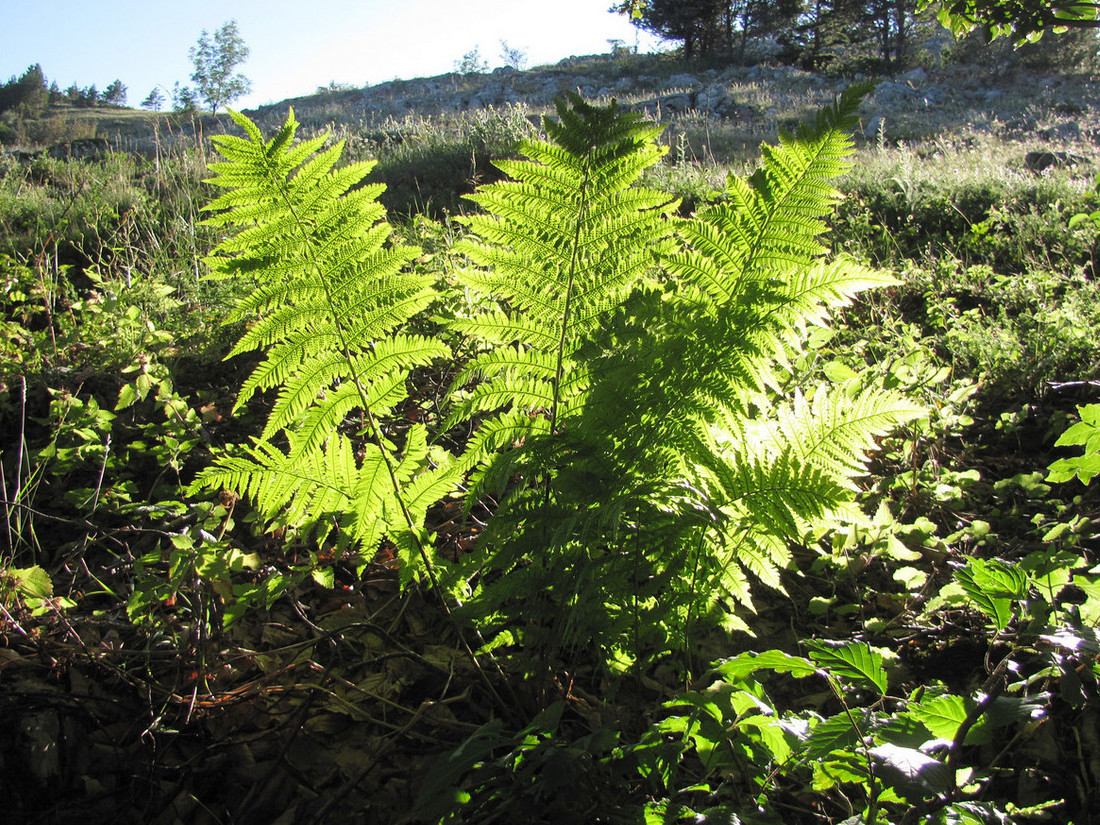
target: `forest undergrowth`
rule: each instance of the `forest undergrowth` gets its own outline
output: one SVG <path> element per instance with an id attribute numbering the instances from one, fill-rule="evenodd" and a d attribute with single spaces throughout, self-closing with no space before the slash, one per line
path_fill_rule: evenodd
<path id="1" fill-rule="evenodd" d="M 407 198 L 448 207 L 428 214 L 389 202 L 374 180 L 432 159 L 365 159 L 381 142 L 259 130 L 247 122 L 212 145 L 183 145 L 152 160 L 117 152 L 98 160 L 4 159 L 0 164 L 0 461 L 0 709 L 0 773 L 14 822 L 286 823 L 401 822 L 1092 822 L 1100 805 L 1100 707 L 1097 696 L 1100 565 L 1096 544 L 1100 295 L 1095 269 L 1100 204 L 1086 165 L 1036 172 L 995 161 L 1017 150 L 969 139 L 852 149 L 856 91 L 723 184 L 640 117 L 571 99 L 540 129 L 506 116 L 468 134 L 498 166 L 471 195 L 469 157 L 440 136 L 438 195 L 409 183 Z"/>

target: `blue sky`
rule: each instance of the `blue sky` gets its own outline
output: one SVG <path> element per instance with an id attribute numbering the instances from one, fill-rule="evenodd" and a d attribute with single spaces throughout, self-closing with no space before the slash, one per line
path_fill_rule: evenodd
<path id="1" fill-rule="evenodd" d="M 128 87 L 128 105 L 137 106 L 155 85 L 169 92 L 176 81 L 189 85 L 192 66 L 187 53 L 204 28 L 211 32 L 233 18 L 251 54 L 240 70 L 253 81 L 253 93 L 233 104 L 241 109 L 310 93 L 332 81 L 358 86 L 448 72 L 465 53 L 476 47 L 493 68 L 500 64 L 500 40 L 527 52 L 530 66 L 556 62 L 566 56 L 607 52 L 612 37 L 634 46 L 636 31 L 625 18 L 607 12 L 612 0 L 289 0 L 144 0 L 38 0 L 31 2 L 0 0 L 0 82 L 23 73 L 30 64 L 40 63 L 47 78 L 62 87 L 96 85 L 101 91 L 117 77 Z M 656 41 L 643 34 L 639 46 L 650 51 Z"/>

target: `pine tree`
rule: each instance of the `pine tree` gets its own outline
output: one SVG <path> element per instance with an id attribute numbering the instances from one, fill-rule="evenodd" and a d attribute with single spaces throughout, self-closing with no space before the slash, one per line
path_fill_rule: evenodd
<path id="1" fill-rule="evenodd" d="M 116 79 L 106 89 L 103 96 L 103 102 L 109 105 L 120 106 L 125 105 L 127 97 L 127 88 L 120 80 Z"/>
<path id="2" fill-rule="evenodd" d="M 154 111 L 159 111 L 165 102 L 165 97 L 159 87 L 154 87 L 146 98 L 142 101 L 141 106 L 146 109 Z"/>

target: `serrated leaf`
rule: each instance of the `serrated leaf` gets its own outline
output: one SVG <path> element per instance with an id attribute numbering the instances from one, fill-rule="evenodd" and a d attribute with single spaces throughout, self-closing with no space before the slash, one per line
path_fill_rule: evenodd
<path id="1" fill-rule="evenodd" d="M 1061 648 L 1074 652 L 1095 655 L 1100 652 L 1100 632 L 1094 627 L 1074 627 L 1066 626 L 1055 629 L 1051 628 L 1052 632 L 1040 635 L 1041 639 Z"/>
<path id="2" fill-rule="evenodd" d="M 1022 599 L 1027 593 L 1029 582 L 1026 571 L 1018 566 L 1011 565 L 999 559 L 971 559 L 966 566 L 956 572 L 956 578 L 972 602 L 991 618 L 998 630 L 1004 630 L 1012 616 L 1012 602 Z"/>
<path id="3" fill-rule="evenodd" d="M 785 762 L 791 754 L 791 747 L 784 729 L 779 720 L 774 718 L 760 715 L 746 717 L 738 722 L 738 730 L 752 729 L 756 731 L 760 741 L 770 754 L 773 760 L 779 763 Z"/>
<path id="4" fill-rule="evenodd" d="M 121 389 L 119 393 L 119 397 L 114 409 L 121 410 L 133 404 L 137 399 L 137 393 L 133 384 L 126 384 Z"/>
<path id="5" fill-rule="evenodd" d="M 42 599 L 52 597 L 53 593 L 53 585 L 49 574 L 39 566 L 35 565 L 27 568 L 13 568 L 8 571 L 14 578 L 19 592 L 25 597 Z"/>
<path id="6" fill-rule="evenodd" d="M 830 643 L 822 641 L 807 642 L 810 658 L 820 668 L 827 670 L 830 674 L 854 681 L 862 686 L 876 690 L 880 695 L 885 694 L 887 685 L 882 656 L 869 645 L 861 642 Z"/>
<path id="7" fill-rule="evenodd" d="M 910 592 L 918 590 L 922 587 L 927 580 L 927 574 L 919 569 L 912 567 L 900 567 L 894 573 L 892 578 L 900 583 Z"/>
<path id="8" fill-rule="evenodd" d="M 875 773 L 885 784 L 908 799 L 922 799 L 950 791 L 954 785 L 952 772 L 946 764 L 917 750 L 884 743 L 868 750 L 873 761 Z"/>
<path id="9" fill-rule="evenodd" d="M 1045 692 L 1029 696 L 998 696 L 987 708 L 982 718 L 982 724 L 994 728 L 1025 723 L 1040 719 L 1048 714 L 1051 694 Z"/>
<path id="10" fill-rule="evenodd" d="M 732 682 L 740 682 L 760 669 L 768 669 L 778 672 L 789 673 L 797 678 L 808 676 L 816 672 L 816 666 L 805 658 L 790 655 L 778 650 L 769 650 L 758 653 L 747 652 L 725 661 L 716 666 L 715 670 L 726 680 Z"/>
<path id="11" fill-rule="evenodd" d="M 918 551 L 912 550 L 894 535 L 890 534 L 887 540 L 886 555 L 892 558 L 904 561 L 914 561 L 922 558 L 922 554 Z"/>
<path id="12" fill-rule="evenodd" d="M 910 705 L 907 712 L 926 727 L 937 739 L 953 740 L 968 712 L 967 702 L 962 696 L 945 694 Z"/>
<path id="13" fill-rule="evenodd" d="M 814 727 L 806 741 L 805 754 L 809 759 L 823 759 L 841 753 L 853 753 L 860 745 L 859 736 L 846 713 L 841 713 L 824 720 Z M 857 715 L 857 722 L 863 727 L 867 727 L 869 722 L 868 711 Z"/>

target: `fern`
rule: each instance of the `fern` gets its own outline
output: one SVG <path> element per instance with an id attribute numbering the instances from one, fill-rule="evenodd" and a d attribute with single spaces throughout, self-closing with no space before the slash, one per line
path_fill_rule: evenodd
<path id="1" fill-rule="evenodd" d="M 660 194 L 609 186 L 629 186 L 661 153 L 651 142 L 657 133 L 612 107 L 601 112 L 575 99 L 559 106 L 560 124 L 548 129 L 554 144 L 527 144 L 530 161 L 502 166 L 516 180 L 487 186 L 474 198 L 491 213 L 468 221 L 477 237 L 462 249 L 486 270 L 467 270 L 465 280 L 500 300 L 503 308 L 461 328 L 492 347 L 468 365 L 461 380 L 479 380 L 459 403 L 453 420 L 491 413 L 474 438 L 466 463 L 484 462 L 474 493 L 510 483 L 495 526 L 486 533 L 487 558 L 477 564 L 506 572 L 476 593 L 473 610 L 506 618 L 513 599 L 521 609 L 529 643 L 543 641 L 551 650 L 600 644 L 607 659 L 623 661 L 643 653 L 646 627 L 659 650 L 697 621 L 747 628 L 731 608 L 750 607 L 752 581 L 779 589 L 791 542 L 853 515 L 855 483 L 874 438 L 920 412 L 896 393 L 821 386 L 810 398 L 789 391 L 788 356 L 800 348 L 807 325 L 825 323 L 829 312 L 862 290 L 893 281 L 844 259 L 826 263 L 821 234 L 838 195 L 829 182 L 847 168 L 855 111 L 864 90 L 857 88 L 821 115 L 817 124 L 764 149 L 764 166 L 748 179 L 730 177 L 727 199 L 687 221 L 671 219 Z"/>
<path id="2" fill-rule="evenodd" d="M 856 88 L 819 116 L 817 127 L 782 136 L 779 146 L 764 148 L 764 166 L 748 179 L 730 177 L 727 202 L 707 208 L 679 229 L 686 244 L 664 260 L 679 285 L 674 299 L 657 303 L 664 335 L 660 341 L 634 345 L 603 360 L 618 359 L 606 372 L 612 376 L 603 404 L 619 398 L 617 422 L 601 412 L 600 430 L 618 432 L 620 477 L 652 481 L 657 476 L 698 491 L 712 520 L 701 539 L 680 525 L 653 537 L 654 559 L 674 548 L 683 555 L 695 544 L 714 562 L 708 569 L 714 589 L 693 585 L 682 597 L 692 603 L 700 593 L 723 591 L 748 608 L 748 586 L 736 570 L 775 587 L 788 560 L 787 544 L 853 515 L 854 479 L 862 473 L 864 453 L 875 445 L 873 439 L 921 412 L 905 398 L 881 390 L 818 389 L 809 403 L 797 390 L 788 401 L 784 357 L 800 347 L 807 324 L 823 324 L 830 308 L 841 305 L 863 289 L 893 282 L 845 259 L 826 264 L 820 234 L 837 195 L 828 181 L 845 171 L 852 144 L 848 135 L 862 91 Z M 692 609 L 712 609 L 713 600 Z M 630 486 L 621 494 L 636 495 Z"/>
<path id="3" fill-rule="evenodd" d="M 410 550 L 421 545 L 420 524 L 445 471 L 436 469 L 417 479 L 428 464 L 427 436 L 419 425 L 405 435 L 401 449 L 381 422 L 406 395 L 405 382 L 410 370 L 452 356 L 443 342 L 405 332 L 408 322 L 434 299 L 430 277 L 406 271 L 406 265 L 420 253 L 417 248 L 387 243 L 391 232 L 378 199 L 382 185 L 359 185 L 374 163 L 361 161 L 336 170 L 343 143 L 324 149 L 326 135 L 294 144 L 297 125 L 292 111 L 282 129 L 268 142 L 246 116 L 230 113 L 246 135 L 213 138 L 225 161 L 211 164 L 213 184 L 229 190 L 207 206 L 208 224 L 237 230 L 222 241 L 207 260 L 214 277 L 251 277 L 257 287 L 231 312 L 230 321 L 249 321 L 249 326 L 228 357 L 259 349 L 265 356 L 243 385 L 234 409 L 239 410 L 257 393 L 274 389 L 276 398 L 261 435 L 237 455 L 224 457 L 197 478 L 198 487 L 226 487 L 250 498 L 265 519 L 313 532 L 322 540 L 335 532 L 339 542 L 371 548 L 387 535 L 406 551 L 403 568 L 406 578 L 416 568 Z M 350 420 L 361 435 L 347 436 L 340 428 Z"/>

